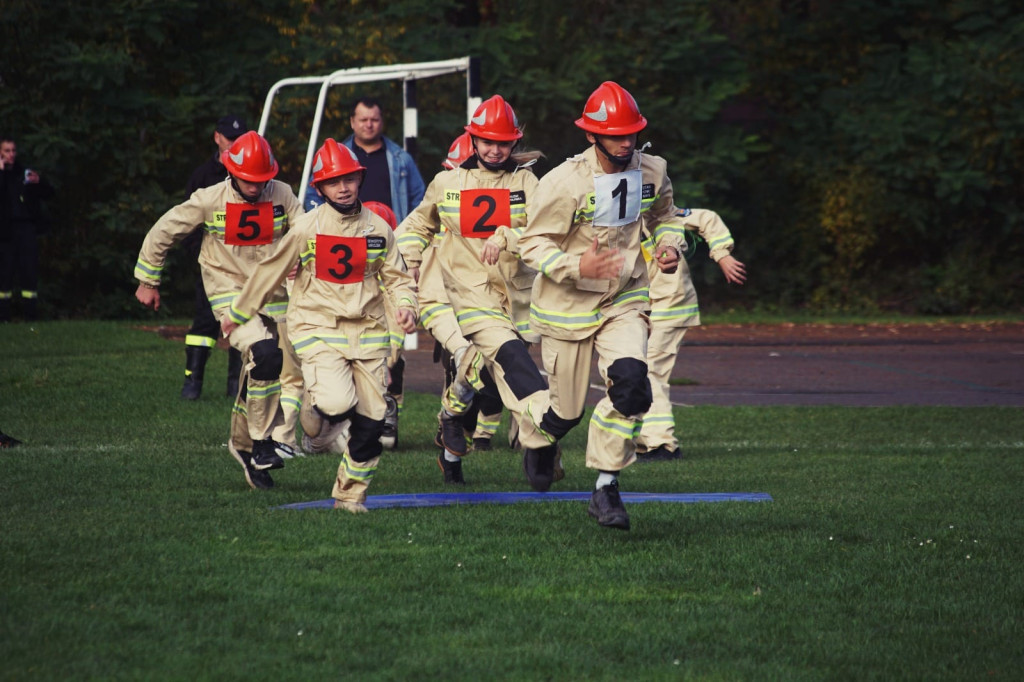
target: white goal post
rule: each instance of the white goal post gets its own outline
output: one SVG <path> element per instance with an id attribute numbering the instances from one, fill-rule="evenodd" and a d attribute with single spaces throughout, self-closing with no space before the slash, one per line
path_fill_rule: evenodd
<path id="1" fill-rule="evenodd" d="M 310 169 L 317 147 L 322 120 L 329 90 L 332 86 L 393 80 L 401 80 L 403 84 L 403 147 L 414 154 L 418 132 L 418 114 L 416 102 L 416 80 L 456 73 L 466 73 L 466 118 L 467 122 L 481 102 L 478 58 L 468 56 L 449 60 L 429 62 L 350 68 L 339 70 L 327 75 L 286 78 L 275 83 L 268 92 L 263 109 L 258 129 L 259 134 L 265 136 L 274 100 L 285 87 L 319 85 L 320 89 L 300 183 L 300 192 L 308 185 Z"/>
<path id="2" fill-rule="evenodd" d="M 299 200 L 303 200 L 307 188 L 329 90 L 332 86 L 393 80 L 401 80 L 403 85 L 403 147 L 415 156 L 418 132 L 418 114 L 416 102 L 416 80 L 464 72 L 466 76 L 466 121 L 468 121 L 482 101 L 480 93 L 479 58 L 467 56 L 443 61 L 361 67 L 338 70 L 326 75 L 285 78 L 275 83 L 270 89 L 266 97 L 258 128 L 259 134 L 265 136 L 275 98 L 284 88 L 299 86 L 316 86 L 320 88 L 299 187 Z M 406 334 L 405 345 L 406 350 L 415 350 L 418 344 L 417 334 Z"/>

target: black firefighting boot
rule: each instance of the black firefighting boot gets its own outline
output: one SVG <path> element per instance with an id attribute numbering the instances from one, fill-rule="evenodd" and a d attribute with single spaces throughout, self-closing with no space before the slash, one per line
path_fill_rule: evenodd
<path id="1" fill-rule="evenodd" d="M 231 398 L 236 398 L 239 388 L 239 379 L 242 368 L 242 359 L 240 351 L 231 346 L 228 350 L 227 384 L 226 395 Z"/>
<path id="2" fill-rule="evenodd" d="M 199 346 L 186 346 L 186 359 L 185 378 L 181 393 L 181 398 L 187 400 L 197 400 L 201 395 L 205 368 L 210 352 L 210 348 Z"/>

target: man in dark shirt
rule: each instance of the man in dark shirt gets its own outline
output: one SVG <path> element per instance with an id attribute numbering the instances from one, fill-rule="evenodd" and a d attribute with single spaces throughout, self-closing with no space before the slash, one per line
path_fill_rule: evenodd
<path id="1" fill-rule="evenodd" d="M 50 184 L 34 170 L 25 168 L 17 159 L 17 145 L 12 137 L 5 135 L 0 138 L 0 321 L 8 321 L 11 317 L 11 307 L 16 292 L 22 299 L 22 313 L 27 320 L 35 319 L 37 315 L 38 285 L 38 237 L 48 232 L 49 223 L 42 211 L 41 202 L 52 198 L 54 192 Z M 21 289 L 14 291 L 16 278 Z"/>
<path id="2" fill-rule="evenodd" d="M 185 378 L 180 397 L 187 400 L 197 400 L 201 394 L 206 363 L 220 333 L 220 327 L 212 312 L 198 269 L 194 273 L 195 283 L 194 322 L 186 336 L 186 359 Z M 199 189 L 225 181 L 228 174 L 220 159 L 223 151 L 227 150 L 238 137 L 249 130 L 244 120 L 236 115 L 227 115 L 217 121 L 212 139 L 217 147 L 213 156 L 193 172 L 188 183 L 186 198 Z M 237 394 L 241 363 L 240 352 L 230 347 L 227 377 L 227 395 L 233 399 Z M 181 243 L 193 260 L 197 261 L 202 241 L 202 228 L 198 228 Z"/>
<path id="3" fill-rule="evenodd" d="M 365 179 L 360 189 L 359 201 L 378 201 L 392 208 L 399 223 L 422 201 L 425 190 L 425 183 L 411 155 L 395 142 L 383 135 L 384 126 L 382 105 L 375 97 L 362 97 L 353 103 L 349 121 L 354 133 L 341 142 L 355 152 L 361 164 L 367 168 Z M 324 201 L 315 191 L 307 191 L 304 204 L 305 211 L 309 211 Z"/>

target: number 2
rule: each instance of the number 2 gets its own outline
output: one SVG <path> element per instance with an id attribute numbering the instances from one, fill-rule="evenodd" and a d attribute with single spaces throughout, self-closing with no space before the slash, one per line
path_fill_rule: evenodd
<path id="1" fill-rule="evenodd" d="M 479 195 L 473 200 L 472 205 L 475 208 L 485 204 L 487 205 L 485 211 L 478 219 L 472 228 L 472 232 L 492 233 L 496 230 L 496 226 L 489 225 L 488 222 L 495 212 L 497 204 L 494 197 L 487 195 Z"/>

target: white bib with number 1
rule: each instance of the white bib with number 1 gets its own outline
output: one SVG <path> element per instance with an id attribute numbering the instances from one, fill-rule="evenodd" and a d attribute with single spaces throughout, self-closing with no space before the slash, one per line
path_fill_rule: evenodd
<path id="1" fill-rule="evenodd" d="M 642 171 L 638 169 L 594 177 L 595 205 L 593 225 L 605 227 L 618 227 L 634 223 L 640 217 L 642 190 Z"/>

